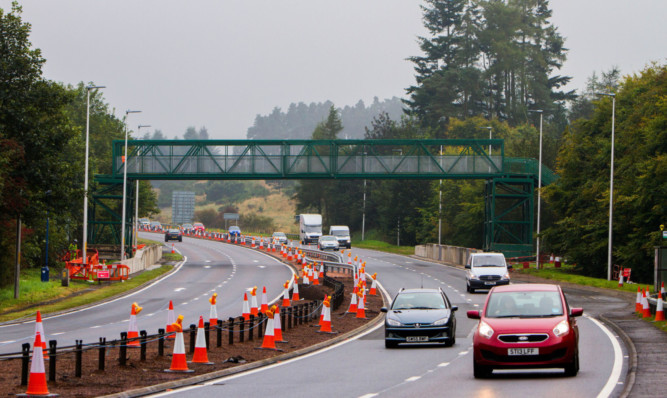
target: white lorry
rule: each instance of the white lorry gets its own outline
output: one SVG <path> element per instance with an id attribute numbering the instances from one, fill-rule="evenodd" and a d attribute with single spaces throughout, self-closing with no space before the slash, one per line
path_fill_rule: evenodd
<path id="1" fill-rule="evenodd" d="M 322 218 L 320 214 L 299 214 L 300 232 L 300 239 L 302 244 L 306 244 L 317 243 L 319 238 L 322 234 Z"/>
<path id="2" fill-rule="evenodd" d="M 333 235 L 337 238 L 340 248 L 345 247 L 349 249 L 351 248 L 351 241 L 350 232 L 348 226 L 338 225 L 331 225 L 329 231 L 329 235 Z"/>

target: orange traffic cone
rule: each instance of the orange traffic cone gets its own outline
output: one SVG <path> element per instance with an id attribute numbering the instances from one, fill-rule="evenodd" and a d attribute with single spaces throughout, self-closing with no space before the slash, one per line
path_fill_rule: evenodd
<path id="1" fill-rule="evenodd" d="M 647 287 L 643 294 L 642 303 L 643 308 L 642 315 L 643 318 L 649 318 L 650 316 L 650 309 L 648 301 L 648 297 L 649 291 L 648 287 Z"/>
<path id="2" fill-rule="evenodd" d="M 296 275 L 294 275 L 293 291 L 292 296 L 292 301 L 296 301 L 300 300 L 298 286 L 298 276 Z"/>
<path id="3" fill-rule="evenodd" d="M 271 309 L 274 313 L 274 341 L 277 343 L 285 343 L 288 341 L 283 340 L 282 329 L 280 315 L 280 308 L 275 305 L 273 305 Z"/>
<path id="4" fill-rule="evenodd" d="M 171 254 L 175 254 L 174 244 L 172 242 L 172 245 Z"/>
<path id="5" fill-rule="evenodd" d="M 642 313 L 643 308 L 642 303 L 642 292 L 640 287 L 638 287 L 637 290 L 636 300 L 635 311 L 638 313 Z"/>
<path id="6" fill-rule="evenodd" d="M 363 292 L 359 291 L 358 293 L 357 291 L 358 302 L 357 309 L 356 318 L 365 319 L 366 319 L 365 313 L 364 296 Z"/>
<path id="7" fill-rule="evenodd" d="M 175 339 L 175 336 L 173 326 L 171 325 L 176 322 L 174 312 L 173 303 L 170 299 L 167 315 L 167 322 L 166 327 L 167 339 Z"/>
<path id="8" fill-rule="evenodd" d="M 217 293 L 213 293 L 213 294 L 209 299 L 210 305 L 211 303 L 210 309 L 209 322 L 210 328 L 213 328 L 217 326 L 218 321 L 217 306 L 216 308 Z"/>
<path id="9" fill-rule="evenodd" d="M 243 316 L 245 320 L 249 320 L 250 312 L 250 310 L 247 296 L 247 292 L 245 293 L 244 294 L 243 309 L 242 316 Z"/>
<path id="10" fill-rule="evenodd" d="M 373 295 L 374 297 L 377 293 L 376 291 L 377 287 L 377 283 L 376 279 L 377 277 L 377 273 L 374 273 L 372 276 L 372 282 L 371 287 L 369 293 L 369 295 Z"/>
<path id="11" fill-rule="evenodd" d="M 293 261 L 293 254 L 292 249 L 291 247 L 287 249 L 287 260 L 289 261 Z"/>
<path id="12" fill-rule="evenodd" d="M 263 244 L 264 242 L 262 237 L 260 240 L 259 250 L 264 250 L 264 246 Z"/>
<path id="13" fill-rule="evenodd" d="M 289 291 L 289 280 L 288 280 L 283 284 L 284 288 L 282 304 L 283 307 L 288 307 L 292 304 L 290 304 Z"/>
<path id="14" fill-rule="evenodd" d="M 251 295 L 250 310 L 250 314 L 255 316 L 256 318 L 258 315 L 258 306 L 256 294 L 257 288 L 255 285 L 250 291 Z"/>
<path id="15" fill-rule="evenodd" d="M 27 391 L 25 395 L 28 396 L 57 396 L 57 394 L 49 394 L 46 379 L 42 346 L 41 333 L 37 332 L 34 344 L 33 353 Z"/>
<path id="16" fill-rule="evenodd" d="M 331 295 L 325 298 L 323 305 L 324 311 L 324 315 L 323 319 L 321 323 L 319 332 L 324 333 L 334 333 L 331 328 L 331 312 L 330 305 Z"/>
<path id="17" fill-rule="evenodd" d="M 319 278 L 319 274 L 316 269 L 312 274 L 313 274 L 313 285 L 320 285 Z M 316 263 L 312 266 L 315 268 L 316 268 Z"/>
<path id="18" fill-rule="evenodd" d="M 306 268 L 303 268 L 303 272 L 302 281 L 304 285 L 310 285 L 310 280 L 308 274 L 308 272 Z"/>
<path id="19" fill-rule="evenodd" d="M 143 309 L 135 301 L 132 306 L 128 329 L 127 336 L 128 342 L 126 347 L 140 347 L 140 343 L 138 339 L 139 335 L 138 330 L 136 319 L 136 315 Z"/>
<path id="20" fill-rule="evenodd" d="M 180 372 L 189 373 L 195 371 L 188 369 L 185 350 L 182 325 L 183 316 L 179 315 L 176 321 L 172 326 L 172 328 L 176 334 L 173 353 L 172 357 L 172 361 L 170 369 L 166 369 L 165 372 Z"/>
<path id="21" fill-rule="evenodd" d="M 262 294 L 260 311 L 261 313 L 265 313 L 269 308 L 268 309 L 268 304 L 266 288 L 264 285 Z"/>
<path id="22" fill-rule="evenodd" d="M 663 307 L 663 301 L 661 297 L 658 297 L 657 300 L 656 312 L 655 317 L 655 321 L 664 321 L 665 319 Z"/>
<path id="23" fill-rule="evenodd" d="M 274 312 L 270 310 L 265 313 L 267 317 L 267 324 L 262 345 L 259 349 L 267 349 L 278 350 L 275 345 L 275 336 L 274 317 Z"/>
<path id="24" fill-rule="evenodd" d="M 36 316 L 35 333 L 35 337 L 38 333 L 42 336 L 41 339 L 41 344 L 43 356 L 44 358 L 48 358 L 48 352 L 46 348 L 46 334 L 45 336 L 42 320 L 40 311 L 38 309 Z"/>
<path id="25" fill-rule="evenodd" d="M 621 267 L 619 274 L 618 287 L 621 288 L 622 288 L 624 283 L 623 278 L 623 270 Z"/>
<path id="26" fill-rule="evenodd" d="M 352 255 L 351 251 L 349 252 L 348 253 L 348 265 L 352 265 L 351 253 Z"/>
<path id="27" fill-rule="evenodd" d="M 318 326 L 322 326 L 324 319 L 325 307 L 326 306 L 322 305 L 321 313 L 320 314 Z M 326 301 L 328 296 L 325 293 L 324 297 L 323 302 Z"/>
<path id="28" fill-rule="evenodd" d="M 664 282 L 662 282 L 661 285 L 660 294 L 660 296 L 664 301 L 665 297 L 665 291 Z"/>
<path id="29" fill-rule="evenodd" d="M 208 360 L 206 344 L 205 340 L 205 336 L 204 323 L 203 316 L 200 316 L 196 338 L 194 353 L 192 363 L 198 363 L 212 365 L 213 363 Z"/>
<path id="30" fill-rule="evenodd" d="M 357 298 L 357 293 L 355 292 L 352 293 L 351 301 L 350 305 L 347 311 L 347 313 L 357 313 L 357 305 L 358 307 Z"/>

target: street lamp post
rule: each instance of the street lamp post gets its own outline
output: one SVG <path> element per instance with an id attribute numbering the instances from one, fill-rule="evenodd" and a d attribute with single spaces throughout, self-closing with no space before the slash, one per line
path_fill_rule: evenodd
<path id="1" fill-rule="evenodd" d="M 121 232 L 121 252 L 120 261 L 125 261 L 125 228 L 126 214 L 127 172 L 128 156 L 127 158 L 128 138 L 128 131 L 126 123 L 125 132 L 125 143 L 123 163 L 124 174 L 123 179 L 123 194 L 122 209 Z M 133 113 L 139 113 L 142 111 L 136 110 L 126 110 L 126 119 L 128 114 Z"/>
<path id="2" fill-rule="evenodd" d="M 439 214 L 438 235 L 438 246 L 442 245 L 441 244 L 441 240 L 442 220 L 442 179 L 440 179 L 439 182 Z M 442 168 L 442 163 L 443 147 L 444 146 L 440 145 L 440 165 Z"/>
<path id="3" fill-rule="evenodd" d="M 543 119 L 543 110 L 528 110 L 528 112 L 539 113 L 540 117 L 539 149 L 538 170 L 538 208 L 537 212 L 536 253 L 536 268 L 540 270 L 540 234 L 541 222 L 541 198 L 542 176 L 542 142 L 543 133 L 542 135 Z"/>
<path id="4" fill-rule="evenodd" d="M 88 183 L 89 165 L 88 167 L 89 159 L 89 130 L 90 90 L 95 89 L 101 89 L 107 86 L 98 86 L 90 85 L 86 87 L 87 94 L 86 121 L 86 137 L 85 160 L 84 190 L 83 226 L 82 256 L 82 264 L 87 264 L 87 242 L 88 210 Z"/>
<path id="5" fill-rule="evenodd" d="M 139 227 L 138 220 L 139 197 L 139 181 L 137 178 L 136 182 L 135 201 L 135 206 L 134 229 L 134 245 L 136 248 L 137 244 Z M 151 127 L 151 125 L 142 125 L 140 124 L 137 131 L 140 136 L 140 129 L 143 128 Z"/>
<path id="6" fill-rule="evenodd" d="M 607 96 L 612 97 L 612 115 L 611 138 L 611 151 L 610 174 L 609 212 L 608 241 L 608 272 L 607 279 L 611 281 L 612 271 L 612 247 L 613 207 L 613 193 L 614 171 L 614 152 L 615 130 L 615 93 L 596 93 L 596 95 Z"/>

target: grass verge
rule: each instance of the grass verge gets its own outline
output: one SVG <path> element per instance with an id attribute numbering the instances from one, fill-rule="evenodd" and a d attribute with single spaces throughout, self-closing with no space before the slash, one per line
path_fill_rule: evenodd
<path id="1" fill-rule="evenodd" d="M 14 286 L 10 286 L 0 289 L 0 322 L 19 319 L 33 315 L 39 309 L 44 314 L 62 311 L 103 300 L 133 289 L 156 278 L 172 269 L 173 265 L 162 265 L 161 267 L 134 275 L 124 282 L 117 282 L 110 284 L 92 284 L 85 281 L 71 280 L 69 288 L 61 286 L 60 280 L 45 282 L 40 281 L 41 274 L 39 269 L 23 269 L 20 280 L 19 299 L 13 299 Z M 166 261 L 179 261 L 180 255 L 167 253 L 169 255 L 163 255 Z"/>
<path id="2" fill-rule="evenodd" d="M 369 249 L 388 252 L 397 254 L 406 255 L 413 255 L 415 250 L 413 246 L 396 246 L 385 242 L 374 240 L 367 240 L 363 241 L 353 241 L 352 246 L 358 248 Z"/>

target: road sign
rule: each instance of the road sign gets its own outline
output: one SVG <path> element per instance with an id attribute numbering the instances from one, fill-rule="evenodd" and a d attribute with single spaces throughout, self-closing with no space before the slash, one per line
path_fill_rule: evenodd
<path id="1" fill-rule="evenodd" d="M 109 279 L 110 277 L 110 271 L 108 270 L 101 270 L 97 272 L 97 278 L 100 279 Z"/>

